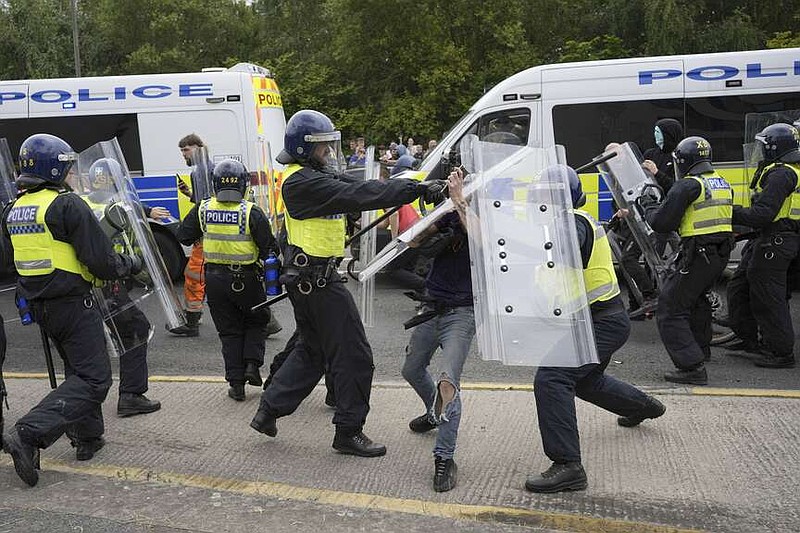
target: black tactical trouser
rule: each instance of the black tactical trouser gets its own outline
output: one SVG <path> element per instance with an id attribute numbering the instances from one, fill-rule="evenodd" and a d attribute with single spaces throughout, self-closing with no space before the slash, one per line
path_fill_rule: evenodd
<path id="1" fill-rule="evenodd" d="M 144 314 L 132 301 L 125 286 L 120 282 L 114 282 L 108 287 L 104 289 L 104 293 L 110 300 L 116 328 L 125 350 L 120 356 L 119 367 L 120 382 L 119 387 L 119 393 L 144 394 L 148 389 L 148 376 L 147 353 L 148 340 L 150 332 L 150 323 Z"/>
<path id="2" fill-rule="evenodd" d="M 332 420 L 338 431 L 347 434 L 359 431 L 363 428 L 369 409 L 369 403 L 374 366 L 371 348 L 367 340 L 363 325 L 351 293 L 341 283 L 331 282 L 323 289 L 314 288 L 308 295 L 301 294 L 295 286 L 286 286 L 293 304 L 298 332 L 300 337 L 296 348 L 276 373 L 270 385 L 262 395 L 260 409 L 277 418 L 291 414 L 311 392 L 327 370 L 328 378 L 333 384 L 336 402 L 336 412 Z"/>
<path id="3" fill-rule="evenodd" d="M 701 247 L 691 243 L 684 243 L 676 268 L 666 276 L 658 301 L 656 316 L 659 332 L 666 349 L 677 369 L 690 370 L 702 365 L 706 356 L 710 354 L 710 344 L 712 336 L 712 309 L 706 295 L 726 267 L 730 255 L 731 245 L 728 241 L 721 244 L 710 244 L 703 246 L 705 253 L 700 252 Z"/>
<path id="4" fill-rule="evenodd" d="M 66 379 L 27 414 L 17 421 L 16 428 L 21 438 L 27 443 L 42 448 L 50 446 L 65 432 L 72 441 L 89 440 L 100 437 L 104 432 L 104 426 L 101 406 L 112 383 L 110 360 L 107 352 L 102 317 L 90 295 L 83 297 L 70 297 L 33 301 L 31 305 L 35 319 L 44 328 L 64 362 Z"/>
<path id="5" fill-rule="evenodd" d="M 620 263 L 636 285 L 644 299 L 653 297 L 655 293 L 655 288 L 652 280 L 644 267 L 640 264 L 639 260 L 642 255 L 642 251 L 639 245 L 633 236 L 629 235 L 623 245 Z M 638 308 L 639 304 L 634 305 L 634 299 L 629 297 L 631 309 Z"/>
<path id="6" fill-rule="evenodd" d="M 647 405 L 648 396 L 637 388 L 605 373 L 613 353 L 624 345 L 630 335 L 630 322 L 626 312 L 622 311 L 602 318 L 592 319 L 599 364 L 589 364 L 574 368 L 542 367 L 536 373 L 534 385 L 538 422 L 544 451 L 550 460 L 561 463 L 581 460 L 579 436 L 575 405 L 575 396 L 620 416 L 633 416 Z"/>
<path id="7" fill-rule="evenodd" d="M 800 235 L 788 233 L 778 233 L 771 235 L 765 235 L 749 241 L 744 247 L 739 265 L 728 285 L 728 303 L 731 327 L 740 339 L 754 343 L 758 341 L 759 329 L 763 342 L 769 351 L 778 356 L 792 356 L 795 338 L 788 300 L 790 267 L 797 257 L 800 250 Z"/>
<path id="8" fill-rule="evenodd" d="M 244 372 L 247 363 L 255 363 L 259 368 L 264 364 L 266 326 L 270 318 L 270 311 L 268 307 L 264 307 L 253 313 L 250 308 L 266 300 L 262 277 L 252 264 L 245 266 L 238 272 L 233 272 L 228 266 L 206 263 L 205 268 L 207 302 L 222 345 L 226 381 L 231 384 L 245 384 Z"/>
<path id="9" fill-rule="evenodd" d="M 296 328 L 292 335 L 285 345 L 284 349 L 275 355 L 269 369 L 269 374 L 265 381 L 264 390 L 268 387 L 275 375 L 288 358 L 296 351 L 305 351 L 305 345 L 300 340 L 299 330 Z M 334 397 L 333 380 L 328 377 L 326 372 L 325 382 L 326 388 L 330 397 Z M 304 358 L 304 355 L 299 356 Z"/>

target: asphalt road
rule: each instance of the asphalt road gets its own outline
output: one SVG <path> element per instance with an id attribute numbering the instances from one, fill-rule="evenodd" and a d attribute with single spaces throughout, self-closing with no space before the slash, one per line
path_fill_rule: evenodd
<path id="1" fill-rule="evenodd" d="M 141 306 L 156 328 L 150 345 L 149 362 L 151 375 L 223 376 L 223 368 L 219 341 L 209 313 L 204 312 L 199 338 L 183 338 L 171 336 L 165 331 L 163 316 L 152 299 L 146 299 Z M 403 290 L 379 277 L 375 293 L 375 326 L 366 330 L 372 345 L 376 368 L 375 381 L 403 381 L 400 373 L 409 332 L 403 330 L 402 323 L 414 314 L 414 302 L 403 295 Z M 634 322 L 630 339 L 615 355 L 609 369 L 615 376 L 641 386 L 668 387 L 662 378 L 664 372 L 673 369 L 659 337 L 654 319 L 641 322 Z M 800 389 L 800 366 L 794 369 L 770 370 L 757 368 L 746 358 L 725 356 L 723 349 L 713 348 L 711 361 L 708 365 L 710 386 L 722 387 L 782 389 Z M 11 372 L 42 372 L 45 368 L 38 331 L 35 326 L 23 326 L 19 323 L 13 301 L 13 291 L 0 292 L 0 312 L 7 322 L 8 351 L 5 370 Z M 481 360 L 473 343 L 473 352 L 464 369 L 463 381 L 520 384 L 531 384 L 535 368 L 504 366 L 498 363 Z M 267 340 L 267 365 L 292 334 L 294 326 L 291 306 L 288 300 L 275 305 L 275 311 L 284 329 Z M 795 324 L 800 324 L 800 297 L 796 296 L 791 302 Z M 796 333 L 800 338 L 800 327 L 796 327 Z M 352 282 L 348 285 L 353 289 L 356 283 Z"/>

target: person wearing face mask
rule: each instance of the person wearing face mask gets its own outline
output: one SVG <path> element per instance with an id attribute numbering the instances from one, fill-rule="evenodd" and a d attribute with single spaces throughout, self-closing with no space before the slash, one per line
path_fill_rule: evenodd
<path id="1" fill-rule="evenodd" d="M 427 203 L 436 203 L 442 199 L 446 182 L 433 180 L 422 182 L 406 178 L 387 180 L 355 181 L 338 170 L 341 135 L 327 116 L 315 110 L 301 110 L 287 121 L 283 150 L 277 157 L 278 162 L 287 165 L 281 190 L 285 211 L 286 246 L 283 251 L 283 266 L 280 281 L 286 288 L 293 305 L 299 337 L 298 346 L 276 373 L 262 396 L 258 411 L 250 424 L 253 429 L 272 437 L 277 435 L 276 419 L 293 413 L 325 374 L 333 382 L 336 410 L 333 420 L 336 430 L 332 446 L 341 453 L 367 457 L 383 456 L 386 452 L 385 446 L 374 442 L 362 432 L 369 409 L 369 400 L 374 367 L 371 349 L 353 297 L 343 285 L 336 268 L 344 257 L 346 214 L 355 211 L 380 209 L 409 203 L 420 197 Z"/>

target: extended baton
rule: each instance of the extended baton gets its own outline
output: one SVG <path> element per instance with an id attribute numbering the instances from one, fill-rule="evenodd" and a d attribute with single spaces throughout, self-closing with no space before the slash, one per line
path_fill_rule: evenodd
<path id="1" fill-rule="evenodd" d="M 45 355 L 46 366 L 50 383 L 51 389 L 56 389 L 57 385 L 53 359 L 48 337 L 43 327 L 39 325 L 40 332 Z"/>
<path id="2" fill-rule="evenodd" d="M 285 299 L 290 295 L 287 291 L 282 294 L 251 307 L 251 312 L 256 311 L 264 307 L 268 307 L 269 306 Z"/>
<path id="3" fill-rule="evenodd" d="M 590 168 L 598 165 L 615 157 L 619 154 L 616 152 L 611 152 L 604 155 L 599 156 L 595 158 L 589 162 L 575 169 L 576 173 L 579 173 Z"/>

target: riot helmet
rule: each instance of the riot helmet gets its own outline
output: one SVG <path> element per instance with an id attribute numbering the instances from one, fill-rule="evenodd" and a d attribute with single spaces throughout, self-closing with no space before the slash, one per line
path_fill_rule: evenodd
<path id="1" fill-rule="evenodd" d="M 570 192 L 571 203 L 574 208 L 579 208 L 585 205 L 586 201 L 586 196 L 582 189 L 582 185 L 579 176 L 573 168 L 563 164 L 555 164 L 544 169 L 541 176 L 541 181 L 545 182 L 549 181 L 556 182 L 562 182 L 566 179 Z"/>
<path id="2" fill-rule="evenodd" d="M 314 110 L 301 110 L 294 114 L 287 123 L 284 138 L 284 148 L 276 159 L 279 163 L 286 164 L 296 162 L 302 165 L 317 168 L 328 166 L 338 167 L 343 158 L 341 148 L 341 132 L 336 130 L 332 122 L 326 115 Z"/>
<path id="3" fill-rule="evenodd" d="M 90 200 L 99 203 L 109 201 L 116 193 L 118 184 L 122 182 L 124 174 L 121 166 L 116 160 L 109 158 L 100 158 L 93 163 L 90 167 L 86 179 Z"/>
<path id="4" fill-rule="evenodd" d="M 71 146 L 60 138 L 49 134 L 35 134 L 25 139 L 20 148 L 19 161 L 21 178 L 28 177 L 37 178 L 45 182 L 53 184 L 61 184 L 66 178 L 77 157 Z"/>
<path id="5" fill-rule="evenodd" d="M 712 151 L 711 146 L 706 139 L 698 136 L 692 136 L 684 139 L 678 144 L 672 154 L 674 164 L 676 179 L 680 179 L 687 175 L 698 175 L 709 172 L 713 172 L 712 159 Z"/>
<path id="6" fill-rule="evenodd" d="M 765 161 L 769 163 L 780 161 L 790 163 L 796 163 L 800 162 L 800 135 L 795 127 L 784 123 L 778 123 L 768 126 L 754 137 L 761 145 Z"/>
<path id="7" fill-rule="evenodd" d="M 217 200 L 221 202 L 238 202 L 242 201 L 249 183 L 250 176 L 244 165 L 240 162 L 232 159 L 225 159 L 214 166 L 213 177 L 213 186 Z"/>
<path id="8" fill-rule="evenodd" d="M 414 165 L 416 161 L 414 157 L 409 155 L 402 155 L 396 162 L 391 171 L 391 176 L 398 174 L 407 170 L 413 170 Z"/>

